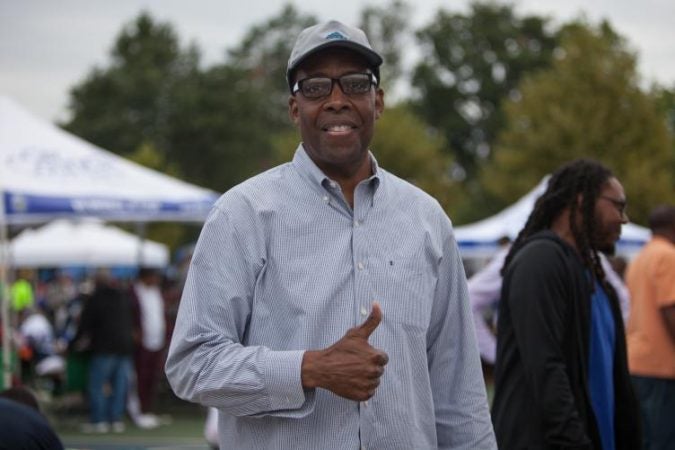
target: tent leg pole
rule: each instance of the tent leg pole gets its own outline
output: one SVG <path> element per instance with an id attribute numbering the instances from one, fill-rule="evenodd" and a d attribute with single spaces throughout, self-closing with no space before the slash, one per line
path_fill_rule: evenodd
<path id="1" fill-rule="evenodd" d="M 0 303 L 2 322 L 2 368 L 1 372 L 4 389 L 11 387 L 11 348 L 10 344 L 12 331 L 10 327 L 10 305 L 8 277 L 9 253 L 9 246 L 7 226 L 5 211 L 4 194 L 0 191 Z"/>

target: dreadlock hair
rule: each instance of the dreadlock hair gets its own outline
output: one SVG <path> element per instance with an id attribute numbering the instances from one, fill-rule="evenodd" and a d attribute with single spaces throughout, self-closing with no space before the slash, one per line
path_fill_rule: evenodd
<path id="1" fill-rule="evenodd" d="M 595 205 L 603 185 L 613 176 L 612 172 L 599 162 L 589 159 L 577 159 L 558 168 L 549 179 L 546 191 L 537 199 L 524 227 L 517 236 L 506 258 L 501 273 L 504 275 L 515 254 L 519 251 L 529 237 L 538 232 L 550 228 L 553 222 L 565 208 L 569 208 L 569 225 L 584 266 L 590 270 L 593 281 L 599 281 L 604 289 L 611 295 L 615 295 L 614 290 L 605 279 L 605 275 L 596 249 L 592 245 L 592 238 L 596 232 L 595 211 Z M 581 214 L 581 224 L 576 223 L 577 212 Z M 582 198 L 581 204 L 577 201 L 580 194 Z"/>

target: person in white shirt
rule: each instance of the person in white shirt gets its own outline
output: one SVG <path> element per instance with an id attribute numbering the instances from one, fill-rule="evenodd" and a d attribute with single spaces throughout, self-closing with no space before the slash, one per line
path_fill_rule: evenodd
<path id="1" fill-rule="evenodd" d="M 131 293 L 135 312 L 134 317 L 135 363 L 138 395 L 141 413 L 149 414 L 152 410 L 158 378 L 162 368 L 166 338 L 165 333 L 166 328 L 164 312 L 164 303 L 160 289 L 161 275 L 157 270 L 150 268 L 140 268 L 137 280 L 132 286 Z"/>

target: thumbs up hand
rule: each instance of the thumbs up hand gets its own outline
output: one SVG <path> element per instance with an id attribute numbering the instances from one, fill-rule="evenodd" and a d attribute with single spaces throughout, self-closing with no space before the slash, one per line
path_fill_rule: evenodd
<path id="1" fill-rule="evenodd" d="M 302 363 L 302 383 L 305 388 L 321 387 L 345 398 L 358 401 L 364 401 L 373 396 L 378 386 L 388 360 L 387 354 L 373 347 L 368 343 L 368 339 L 379 325 L 382 319 L 382 312 L 379 304 L 374 301 L 370 315 L 361 325 L 348 330 L 342 338 L 326 349 L 315 351 L 306 351 Z"/>

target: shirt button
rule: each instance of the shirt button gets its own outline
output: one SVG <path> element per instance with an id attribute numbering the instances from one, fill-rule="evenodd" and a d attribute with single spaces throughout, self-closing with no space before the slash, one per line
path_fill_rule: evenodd
<path id="1" fill-rule="evenodd" d="M 354 221 L 354 226 L 358 227 L 359 226 L 361 225 L 361 221 L 357 220 Z"/>
<path id="2" fill-rule="evenodd" d="M 359 262 L 357 265 L 357 266 L 359 270 L 363 270 L 364 266 L 362 262 Z"/>
<path id="3" fill-rule="evenodd" d="M 329 197 L 328 196 L 324 196 L 323 199 L 323 201 L 327 203 L 329 201 Z"/>
<path id="4" fill-rule="evenodd" d="M 367 309 L 363 306 L 362 305 L 360 309 L 360 313 L 362 316 L 366 316 L 368 313 Z"/>

